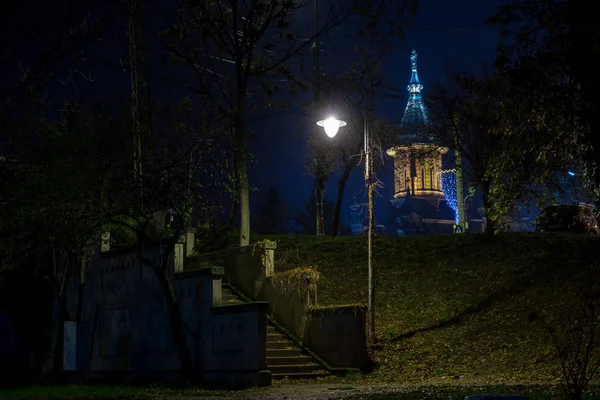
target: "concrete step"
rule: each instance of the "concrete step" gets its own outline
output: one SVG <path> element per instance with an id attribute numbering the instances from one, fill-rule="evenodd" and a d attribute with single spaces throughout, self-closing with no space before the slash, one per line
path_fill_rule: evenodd
<path id="1" fill-rule="evenodd" d="M 222 299 L 222 303 L 223 305 L 234 304 L 239 304 L 244 303 L 239 300 L 235 299 Z"/>
<path id="2" fill-rule="evenodd" d="M 282 334 L 274 332 L 267 332 L 267 342 L 272 341 L 280 341 L 282 340 L 289 341 L 292 343 L 288 338 L 288 337 Z"/>
<path id="3" fill-rule="evenodd" d="M 312 363 L 312 358 L 304 355 L 297 356 L 293 356 L 271 357 L 267 356 L 266 359 L 268 367 L 274 366 L 287 365 L 289 366 L 294 365 L 294 366 L 301 365 L 306 365 Z"/>
<path id="4" fill-rule="evenodd" d="M 222 304 L 239 304 L 244 302 L 243 300 L 238 297 L 235 293 L 233 293 L 231 289 L 223 288 L 222 289 Z"/>
<path id="5" fill-rule="evenodd" d="M 284 334 L 277 330 L 275 326 L 269 323 L 267 327 L 266 359 L 268 367 L 272 374 L 272 379 L 282 379 L 286 378 L 293 379 L 312 379 L 330 375 L 327 371 L 323 371 L 322 366 L 314 362 L 312 358 L 304 354 L 301 349 Z M 222 304 L 232 304 L 245 302 L 229 288 L 222 288 Z"/>
<path id="6" fill-rule="evenodd" d="M 292 347 L 294 348 L 278 349 L 267 349 L 266 354 L 266 358 L 268 359 L 272 357 L 290 357 L 299 356 L 303 355 L 302 351 L 296 347 Z"/>
<path id="7" fill-rule="evenodd" d="M 310 373 L 319 372 L 323 369 L 319 364 L 313 363 L 308 363 L 303 365 L 271 365 L 267 364 L 267 368 L 274 374 L 285 374 L 287 375 L 295 373 Z"/>
<path id="8" fill-rule="evenodd" d="M 323 377 L 330 376 L 330 373 L 323 371 L 318 372 L 302 373 L 290 373 L 286 374 L 276 373 L 272 373 L 272 380 L 291 379 L 289 380 L 298 379 L 314 379 Z"/>
<path id="9" fill-rule="evenodd" d="M 293 349 L 297 349 L 297 348 L 292 342 L 288 341 L 282 341 L 284 340 L 280 341 L 269 341 L 266 343 L 266 347 L 267 351 L 270 350 L 274 350 Z"/>

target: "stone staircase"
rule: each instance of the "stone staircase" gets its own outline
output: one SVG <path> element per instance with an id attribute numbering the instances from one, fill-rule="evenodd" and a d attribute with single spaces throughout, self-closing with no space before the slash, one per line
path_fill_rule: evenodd
<path id="1" fill-rule="evenodd" d="M 272 322 L 268 321 L 267 330 L 267 344 L 266 355 L 267 367 L 271 371 L 273 380 L 287 379 L 312 379 L 331 375 L 323 367 L 307 354 L 295 343 L 286 335 L 278 330 Z M 229 304 L 241 303 L 244 300 L 237 296 L 230 288 L 222 287 L 222 304 Z"/>

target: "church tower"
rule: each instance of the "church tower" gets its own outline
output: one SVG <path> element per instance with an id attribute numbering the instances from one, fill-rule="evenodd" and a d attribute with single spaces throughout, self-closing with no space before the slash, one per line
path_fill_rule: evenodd
<path id="1" fill-rule="evenodd" d="M 401 132 L 397 145 L 387 150 L 387 154 L 394 158 L 394 173 L 395 179 L 393 204 L 398 208 L 402 205 L 408 196 L 417 199 L 427 200 L 433 207 L 438 208 L 440 201 L 444 199 L 442 187 L 442 155 L 447 152 L 449 148 L 437 146 L 427 134 L 427 126 L 429 122 L 427 111 L 421 93 L 423 86 L 419 80 L 417 68 L 417 52 L 413 50 L 410 57 L 412 74 L 410 81 L 407 87 L 409 98 L 400 124 Z"/>

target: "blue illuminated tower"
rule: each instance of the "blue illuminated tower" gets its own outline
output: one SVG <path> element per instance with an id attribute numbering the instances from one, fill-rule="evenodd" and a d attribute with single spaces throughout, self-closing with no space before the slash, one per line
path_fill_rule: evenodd
<path id="1" fill-rule="evenodd" d="M 411 77 L 407 87 L 408 93 L 408 100 L 400 124 L 400 134 L 396 145 L 387 150 L 387 154 L 394 158 L 394 167 L 395 183 L 392 204 L 403 214 L 417 214 L 424 219 L 437 221 L 444 224 L 454 222 L 452 217 L 446 222 L 444 217 L 438 215 L 440 203 L 444 198 L 442 178 L 442 157 L 449 149 L 438 145 L 428 133 L 429 117 L 422 95 L 423 86 L 419 79 L 417 67 L 417 53 L 414 49 L 410 55 L 411 69 Z"/>

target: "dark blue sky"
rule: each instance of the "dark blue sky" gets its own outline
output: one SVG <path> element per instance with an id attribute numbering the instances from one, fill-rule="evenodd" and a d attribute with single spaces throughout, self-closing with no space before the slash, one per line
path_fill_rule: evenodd
<path id="1" fill-rule="evenodd" d="M 491 15 L 505 0 L 420 0 L 420 9 L 411 28 L 407 30 L 405 38 L 394 43 L 394 51 L 384 66 L 387 81 L 399 89 L 397 94 L 400 99 L 375 97 L 375 116 L 395 120 L 401 115 L 406 104 L 407 94 L 405 89 L 410 79 L 410 53 L 413 48 L 418 52 L 419 77 L 423 85 L 425 94 L 436 82 L 443 83 L 449 71 L 478 72 L 483 64 L 491 64 L 494 60 L 499 39 L 495 28 L 483 25 L 484 19 Z M 258 136 L 251 145 L 256 161 L 250 170 L 250 181 L 257 189 L 251 200 L 254 206 L 260 201 L 260 196 L 272 186 L 277 187 L 284 198 L 288 201 L 293 212 L 301 207 L 309 197 L 314 184 L 314 178 L 304 172 L 303 159 L 306 148 L 306 136 L 312 122 L 302 117 L 289 115 L 274 122 L 273 127 L 263 129 L 271 133 Z M 325 42 L 321 59 L 325 69 L 339 69 L 352 60 L 351 46 L 353 40 L 341 36 L 332 44 Z M 364 167 L 355 168 L 346 188 L 342 221 L 347 224 L 349 207 L 355 196 L 358 202 L 366 201 L 362 171 Z M 393 165 L 392 159 L 388 158 L 387 167 L 390 173 L 381 173 L 379 177 L 387 186 L 379 191 L 381 195 L 376 201 L 376 218 L 383 222 L 386 218 L 389 201 L 392 197 L 393 177 L 391 173 Z M 325 191 L 325 197 L 335 201 L 339 174 L 333 174 Z M 337 135 L 343 135 L 343 129 Z"/>
<path id="2" fill-rule="evenodd" d="M 375 116 L 394 120 L 400 117 L 406 104 L 406 87 L 410 78 L 410 53 L 413 48 L 419 53 L 419 75 L 426 94 L 437 82 L 444 82 L 448 71 L 477 71 L 482 63 L 493 63 L 499 38 L 494 28 L 483 25 L 483 20 L 492 14 L 505 0 L 420 0 L 420 9 L 404 39 L 395 41 L 393 51 L 383 68 L 387 82 L 398 88 L 395 99 L 375 97 Z M 313 190 L 314 178 L 304 172 L 304 157 L 308 135 L 315 122 L 297 115 L 287 115 L 265 122 L 259 129 L 259 134 L 251 143 L 255 161 L 250 167 L 249 176 L 251 185 L 258 189 L 251 196 L 251 207 L 258 206 L 262 195 L 272 186 L 276 187 L 289 203 L 292 214 L 301 208 Z M 95 57 L 90 55 L 88 61 L 95 78 L 91 83 L 77 78 L 77 84 L 57 83 L 52 90 L 54 104 L 61 105 L 64 99 L 79 98 L 82 104 L 112 104 L 118 109 L 126 106 L 130 97 L 122 95 L 129 90 L 130 75 L 127 70 L 128 46 L 116 32 L 108 36 L 105 44 L 97 48 Z M 321 58 L 323 68 L 330 73 L 344 69 L 353 60 L 354 28 L 339 29 L 330 35 L 332 40 L 324 40 Z M 167 80 L 156 77 L 173 73 L 168 60 L 158 60 L 151 68 L 151 94 L 159 94 L 162 100 L 169 99 L 176 102 L 185 95 L 191 95 Z M 342 223 L 347 224 L 349 206 L 355 197 L 360 203 L 366 200 L 362 171 L 363 166 L 355 168 L 346 188 Z M 379 177 L 386 186 L 381 191 L 377 201 L 376 218 L 383 221 L 392 195 L 393 177 L 391 173 L 382 173 Z M 337 191 L 338 174 L 332 174 L 324 196 L 334 201 Z M 159 23 L 164 23 L 164 14 L 154 19 Z M 343 140 L 343 127 L 336 139 Z M 387 168 L 392 169 L 392 159 L 388 158 Z M 338 110 L 339 117 L 343 119 L 345 110 Z M 305 96 L 310 100 L 313 96 L 309 93 Z"/>

